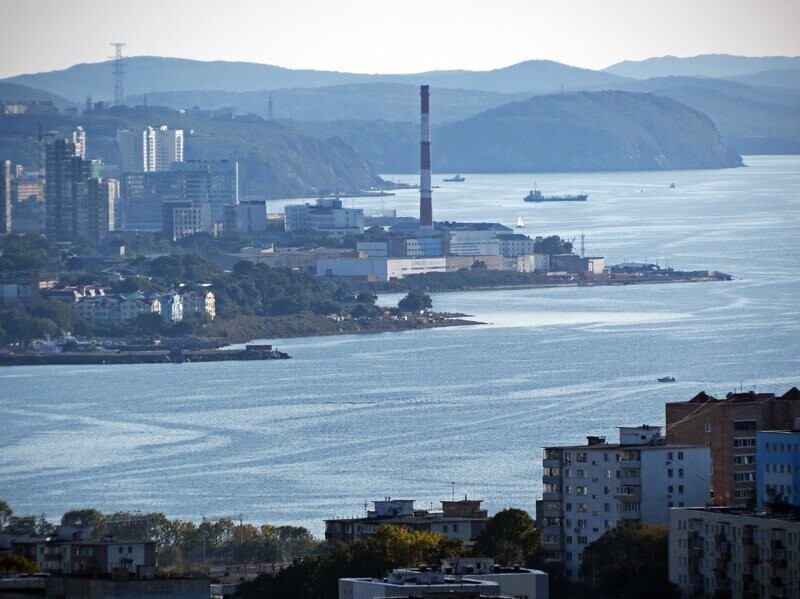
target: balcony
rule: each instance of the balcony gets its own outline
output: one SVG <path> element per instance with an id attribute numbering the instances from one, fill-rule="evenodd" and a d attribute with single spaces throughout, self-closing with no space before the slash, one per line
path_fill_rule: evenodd
<path id="1" fill-rule="evenodd" d="M 750 546 L 754 545 L 754 538 L 750 536 L 743 536 L 741 539 L 741 544 L 744 546 Z"/>
<path id="2" fill-rule="evenodd" d="M 773 539 L 771 540 L 770 541 L 770 548 L 773 549 L 784 549 L 783 539 Z"/>
<path id="3" fill-rule="evenodd" d="M 783 587 L 784 582 L 782 577 L 781 577 L 774 576 L 770 578 L 770 585 L 774 587 Z"/>
<path id="4" fill-rule="evenodd" d="M 560 484 L 562 481 L 561 476 L 557 475 L 543 475 L 542 480 L 543 484 Z"/>
<path id="5" fill-rule="evenodd" d="M 704 557 L 704 550 L 702 547 L 694 548 L 695 547 L 689 549 L 689 555 L 690 559 L 699 559 Z"/>
<path id="6" fill-rule="evenodd" d="M 755 565 L 759 564 L 761 560 L 759 558 L 757 555 L 751 555 L 747 557 L 747 562 L 751 565 Z"/>
<path id="7" fill-rule="evenodd" d="M 783 558 L 774 558 L 770 560 L 769 559 L 769 564 L 774 568 L 778 568 L 782 569 L 787 567 L 787 559 Z"/>

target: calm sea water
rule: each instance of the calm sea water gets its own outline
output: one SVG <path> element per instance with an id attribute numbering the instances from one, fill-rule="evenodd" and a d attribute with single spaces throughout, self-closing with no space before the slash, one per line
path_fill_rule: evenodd
<path id="1" fill-rule="evenodd" d="M 513 506 L 531 509 L 540 492 L 541 446 L 582 441 L 587 434 L 614 436 L 619 425 L 664 424 L 664 402 L 686 400 L 701 390 L 719 395 L 738 387 L 781 393 L 800 382 L 800 234 L 800 157 L 747 157 L 748 168 L 714 171 L 512 175 L 468 175 L 465 184 L 441 184 L 434 192 L 435 218 L 498 221 L 512 226 L 522 214 L 528 235 L 586 236 L 587 255 L 605 255 L 610 262 L 648 260 L 686 269 L 709 268 L 731 272 L 736 280 L 722 283 L 474 292 L 433 295 L 436 309 L 467 312 L 488 325 L 406 333 L 283 340 L 277 345 L 294 356 L 290 361 L 87 367 L 19 367 L 0 370 L 0 495 L 19 513 L 45 513 L 52 518 L 73 507 L 156 510 L 190 520 L 242 512 L 252 521 L 305 525 L 320 535 L 323 518 L 363 513 L 363 502 L 388 496 L 417 499 L 422 506 L 458 495 L 484 499 L 491 511 Z M 405 190 L 393 198 L 347 200 L 370 211 L 396 207 L 399 215 L 415 213 L 418 195 Z M 523 204 L 522 198 L 535 182 L 544 193 L 589 192 L 586 204 Z M 658 384 L 655 378 L 673 374 L 677 384 Z"/>

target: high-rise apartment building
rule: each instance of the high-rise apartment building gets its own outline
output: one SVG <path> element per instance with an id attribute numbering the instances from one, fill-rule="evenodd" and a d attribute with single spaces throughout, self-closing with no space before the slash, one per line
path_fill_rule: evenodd
<path id="1" fill-rule="evenodd" d="M 800 508 L 800 419 L 798 419 L 793 430 L 773 431 L 759 431 L 756 435 L 756 460 L 757 464 L 756 481 L 756 504 L 758 508 L 763 508 L 771 499 L 770 492 L 775 493 L 775 497 Z"/>
<path id="2" fill-rule="evenodd" d="M 47 236 L 53 241 L 69 241 L 75 239 L 75 227 L 77 216 L 77 208 L 76 201 L 78 184 L 90 176 L 91 164 L 80 157 L 75 143 L 66 139 L 58 139 L 46 145 L 45 159 L 46 177 L 45 183 L 46 225 Z"/>
<path id="3" fill-rule="evenodd" d="M 75 238 L 85 238 L 95 243 L 99 242 L 107 236 L 109 232 L 114 230 L 114 186 L 107 180 L 96 178 L 88 178 L 77 183 L 76 196 Z"/>
<path id="4" fill-rule="evenodd" d="M 0 162 L 0 234 L 11 233 L 11 195 L 12 177 L 11 162 L 7 160 Z"/>
<path id="5" fill-rule="evenodd" d="M 120 169 L 122 173 L 135 172 L 159 172 L 168 171 L 174 162 L 183 162 L 184 140 L 183 130 L 170 130 L 165 124 L 158 127 L 147 126 L 144 130 L 119 130 L 117 137 L 120 153 Z"/>
<path id="6" fill-rule="evenodd" d="M 181 182 L 183 198 L 198 204 L 207 202 L 210 206 L 212 222 L 216 224 L 225 222 L 225 206 L 235 205 L 239 203 L 238 190 L 238 162 L 227 160 L 206 161 L 196 160 L 173 163 L 170 170 L 178 176 Z"/>
<path id="7" fill-rule="evenodd" d="M 542 533 L 542 545 L 546 561 L 563 565 L 565 577 L 573 581 L 579 580 L 579 569 L 584 549 L 607 531 L 627 521 L 666 525 L 669 519 L 669 509 L 673 507 L 704 506 L 710 501 L 711 461 L 709 448 L 703 445 L 668 444 L 661 434 L 661 427 L 644 425 L 636 427 L 621 427 L 619 444 L 607 444 L 604 437 L 590 436 L 587 445 L 545 447 L 543 463 L 543 496 L 536 504 L 536 521 Z"/>
<path id="8" fill-rule="evenodd" d="M 686 402 L 667 403 L 665 407 L 666 415 L 667 439 L 669 443 L 706 445 L 711 448 L 713 464 L 713 501 L 714 505 L 743 507 L 754 505 L 756 498 L 756 432 L 766 430 L 787 430 L 792 428 L 796 418 L 800 418 L 800 390 L 793 388 L 782 396 L 777 396 L 773 393 L 730 393 L 722 400 L 702 392 Z"/>

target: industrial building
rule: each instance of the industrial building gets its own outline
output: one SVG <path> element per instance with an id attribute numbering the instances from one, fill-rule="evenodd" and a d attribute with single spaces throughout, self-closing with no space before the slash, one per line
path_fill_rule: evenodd
<path id="1" fill-rule="evenodd" d="M 343 207 L 341 199 L 336 198 L 319 198 L 314 205 L 308 204 L 294 204 L 285 206 L 285 225 L 286 231 L 296 232 L 311 231 L 319 232 L 334 237 L 341 237 L 349 235 L 357 235 L 364 232 L 364 214 L 362 209 L 348 208 Z"/>
<path id="2" fill-rule="evenodd" d="M 704 506 L 710 502 L 711 476 L 711 458 L 708 446 L 668 444 L 661 434 L 661 427 L 643 425 L 634 427 L 619 427 L 619 444 L 607 444 L 604 437 L 590 436 L 586 445 L 554 446 L 544 448 L 543 471 L 543 496 L 536 503 L 536 522 L 542 533 L 542 546 L 547 562 L 561 564 L 568 580 L 579 581 L 579 569 L 584 549 L 607 531 L 628 521 L 666 525 L 669 520 L 669 509 L 673 507 Z"/>

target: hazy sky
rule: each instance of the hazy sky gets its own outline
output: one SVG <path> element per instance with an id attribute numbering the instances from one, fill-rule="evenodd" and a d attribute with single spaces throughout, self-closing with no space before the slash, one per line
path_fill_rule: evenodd
<path id="1" fill-rule="evenodd" d="M 0 0 L 0 77 L 63 68 L 79 62 L 98 62 L 110 57 L 112 41 L 126 42 L 125 54 L 250 61 L 290 67 L 359 72 L 410 72 L 455 68 L 479 70 L 505 66 L 528 59 L 549 59 L 572 65 L 598 69 L 625 59 L 635 60 L 664 55 L 690 56 L 707 52 L 749 55 L 800 55 L 800 0 L 299 0 Z"/>

